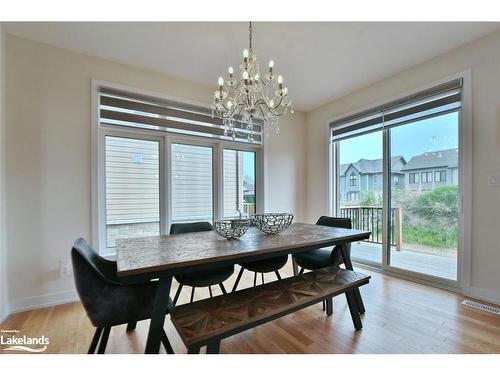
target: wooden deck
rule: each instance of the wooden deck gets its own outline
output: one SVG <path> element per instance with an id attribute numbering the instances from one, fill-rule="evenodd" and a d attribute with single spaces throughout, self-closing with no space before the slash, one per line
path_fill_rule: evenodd
<path id="1" fill-rule="evenodd" d="M 457 259 L 453 256 L 434 255 L 405 250 L 403 245 L 403 250 L 397 251 L 391 248 L 391 266 L 403 269 L 425 274 L 453 280 L 457 280 Z M 382 259 L 382 246 L 378 244 L 359 242 L 352 244 L 351 256 L 354 261 L 359 259 L 376 263 L 381 263 Z"/>

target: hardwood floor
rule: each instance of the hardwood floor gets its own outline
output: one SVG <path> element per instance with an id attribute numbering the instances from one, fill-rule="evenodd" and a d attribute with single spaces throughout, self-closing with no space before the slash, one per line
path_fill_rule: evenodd
<path id="1" fill-rule="evenodd" d="M 327 317 L 319 304 L 222 341 L 220 353 L 500 353 L 500 316 L 468 308 L 462 305 L 463 296 L 450 292 L 418 284 L 358 268 L 360 272 L 372 275 L 371 283 L 361 288 L 367 312 L 362 318 L 364 329 L 355 333 L 344 296 L 334 298 L 334 316 Z M 17 329 L 20 335 L 35 337 L 44 335 L 51 340 L 46 353 L 86 353 L 94 331 L 80 303 L 76 302 L 11 315 L 0 327 L 0 329 Z M 134 332 L 126 334 L 125 325 L 112 328 L 106 353 L 143 353 L 149 321 L 139 322 Z M 165 328 L 176 353 L 187 353 L 185 348 L 167 317 Z M 245 271 L 239 288 L 250 286 L 253 282 L 253 274 Z M 190 295 L 190 288 L 184 288 L 179 303 L 187 302 Z M 195 298 L 208 297 L 208 288 L 196 290 Z M 234 282 L 236 274 L 224 284 L 229 291 Z M 291 266 L 287 265 L 285 274 L 291 275 Z M 174 281 L 172 291 L 172 297 L 178 285 Z M 274 275 L 268 274 L 265 279 L 274 280 Z M 214 295 L 220 291 L 214 287 Z"/>

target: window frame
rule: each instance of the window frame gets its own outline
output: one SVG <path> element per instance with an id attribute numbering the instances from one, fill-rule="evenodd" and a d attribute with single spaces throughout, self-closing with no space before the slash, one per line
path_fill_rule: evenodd
<path id="1" fill-rule="evenodd" d="M 412 184 L 419 184 L 420 182 L 420 172 L 410 172 L 409 175 L 409 183 Z M 412 178 L 413 176 L 413 180 Z"/>
<path id="2" fill-rule="evenodd" d="M 474 296 L 471 286 L 471 228 L 472 219 L 470 214 L 472 205 L 472 128 L 472 81 L 470 69 L 447 76 L 438 80 L 428 82 L 409 90 L 390 97 L 386 97 L 372 103 L 367 104 L 349 112 L 327 118 L 324 124 L 325 137 L 328 150 L 329 161 L 326 172 L 327 180 L 326 184 L 329 212 L 331 216 L 338 214 L 337 210 L 340 205 L 338 190 L 339 190 L 339 176 L 340 170 L 338 166 L 339 154 L 339 149 L 336 144 L 331 138 L 331 123 L 347 117 L 371 110 L 375 107 L 382 106 L 432 88 L 439 85 L 458 78 L 462 78 L 462 104 L 459 119 L 459 157 L 458 180 L 460 189 L 459 196 L 459 233 L 457 281 L 448 282 L 436 277 L 420 274 L 414 275 L 409 272 L 403 272 L 387 267 L 380 269 L 384 273 L 399 276 L 418 282 L 460 292 L 466 295 Z M 417 191 L 416 184 L 411 184 L 410 190 Z M 384 251 L 382 258 L 386 258 Z M 383 200 L 387 200 L 386 195 Z M 383 264 L 387 261 L 383 259 Z"/>
<path id="3" fill-rule="evenodd" d="M 258 159 L 257 161 L 258 155 L 254 148 L 254 150 L 247 150 L 237 149 L 230 147 L 223 147 L 220 154 L 223 162 L 224 156 L 224 151 L 226 150 L 240 152 L 238 151 L 249 152 L 254 152 L 254 184 L 255 206 L 256 213 L 257 212 L 259 205 L 261 199 L 259 198 L 257 190 L 258 190 L 257 179 L 259 178 L 257 171 Z M 224 177 L 224 167 L 222 162 L 221 176 L 222 178 L 221 212 L 220 218 L 228 220 L 234 219 L 231 217 L 226 217 L 224 210 L 225 210 L 224 203 L 224 183 L 223 185 Z"/>
<path id="4" fill-rule="evenodd" d="M 434 182 L 442 183 L 447 181 L 447 175 L 446 170 L 439 170 L 434 172 Z M 438 178 L 435 177 L 438 176 Z"/>
<path id="5" fill-rule="evenodd" d="M 91 85 L 92 95 L 91 102 L 92 118 L 91 141 L 92 186 L 91 190 L 92 212 L 92 245 L 102 256 L 115 256 L 115 247 L 106 247 L 106 186 L 105 163 L 105 144 L 106 136 L 110 136 L 158 141 L 160 149 L 160 235 L 168 234 L 172 219 L 172 193 L 171 144 L 176 143 L 198 146 L 205 146 L 212 147 L 212 178 L 213 216 L 214 220 L 222 219 L 224 214 L 223 199 L 224 190 L 223 181 L 223 150 L 228 149 L 240 151 L 250 151 L 255 153 L 255 180 L 256 212 L 265 212 L 265 154 L 266 144 L 264 136 L 261 144 L 242 143 L 204 136 L 179 134 L 158 130 L 142 129 L 112 125 L 102 125 L 99 121 L 99 87 L 104 86 L 181 102 L 188 104 L 206 105 L 124 86 L 96 80 L 92 80 Z"/>
<path id="6" fill-rule="evenodd" d="M 352 187 L 356 187 L 357 185 L 358 176 L 357 175 L 355 172 L 351 172 L 349 176 L 349 186 Z"/>
<path id="7" fill-rule="evenodd" d="M 421 182 L 424 183 L 432 183 L 433 181 L 433 172 L 431 171 L 425 171 L 421 172 Z M 425 175 L 425 180 L 424 178 Z"/>

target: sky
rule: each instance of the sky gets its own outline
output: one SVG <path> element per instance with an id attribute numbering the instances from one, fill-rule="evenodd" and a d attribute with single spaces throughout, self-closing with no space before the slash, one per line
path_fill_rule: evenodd
<path id="1" fill-rule="evenodd" d="M 391 152 L 392 156 L 403 155 L 408 162 L 413 156 L 426 152 L 443 150 L 447 149 L 458 148 L 458 113 L 454 112 L 449 114 L 400 126 L 390 130 L 391 134 Z M 362 158 L 367 159 L 382 159 L 382 131 L 377 132 L 372 133 L 342 141 L 340 141 L 340 164 L 355 162 Z"/>
<path id="2" fill-rule="evenodd" d="M 244 151 L 239 155 L 243 155 L 243 173 L 244 178 L 254 183 L 255 175 L 255 153 L 253 152 L 248 152 Z"/>

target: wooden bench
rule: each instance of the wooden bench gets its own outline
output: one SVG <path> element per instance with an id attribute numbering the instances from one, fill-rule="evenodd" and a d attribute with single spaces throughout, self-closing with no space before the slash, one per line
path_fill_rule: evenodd
<path id="1" fill-rule="evenodd" d="M 188 353 L 199 353 L 201 346 L 207 346 L 207 353 L 219 353 L 220 340 L 273 320 L 322 301 L 327 300 L 327 312 L 330 316 L 332 312 L 331 297 L 345 293 L 355 329 L 360 330 L 362 326 L 354 293 L 354 289 L 369 282 L 370 277 L 356 272 L 336 267 L 329 267 L 250 288 L 188 304 L 176 306 L 171 313 L 171 319 L 181 338 L 188 349 Z"/>

